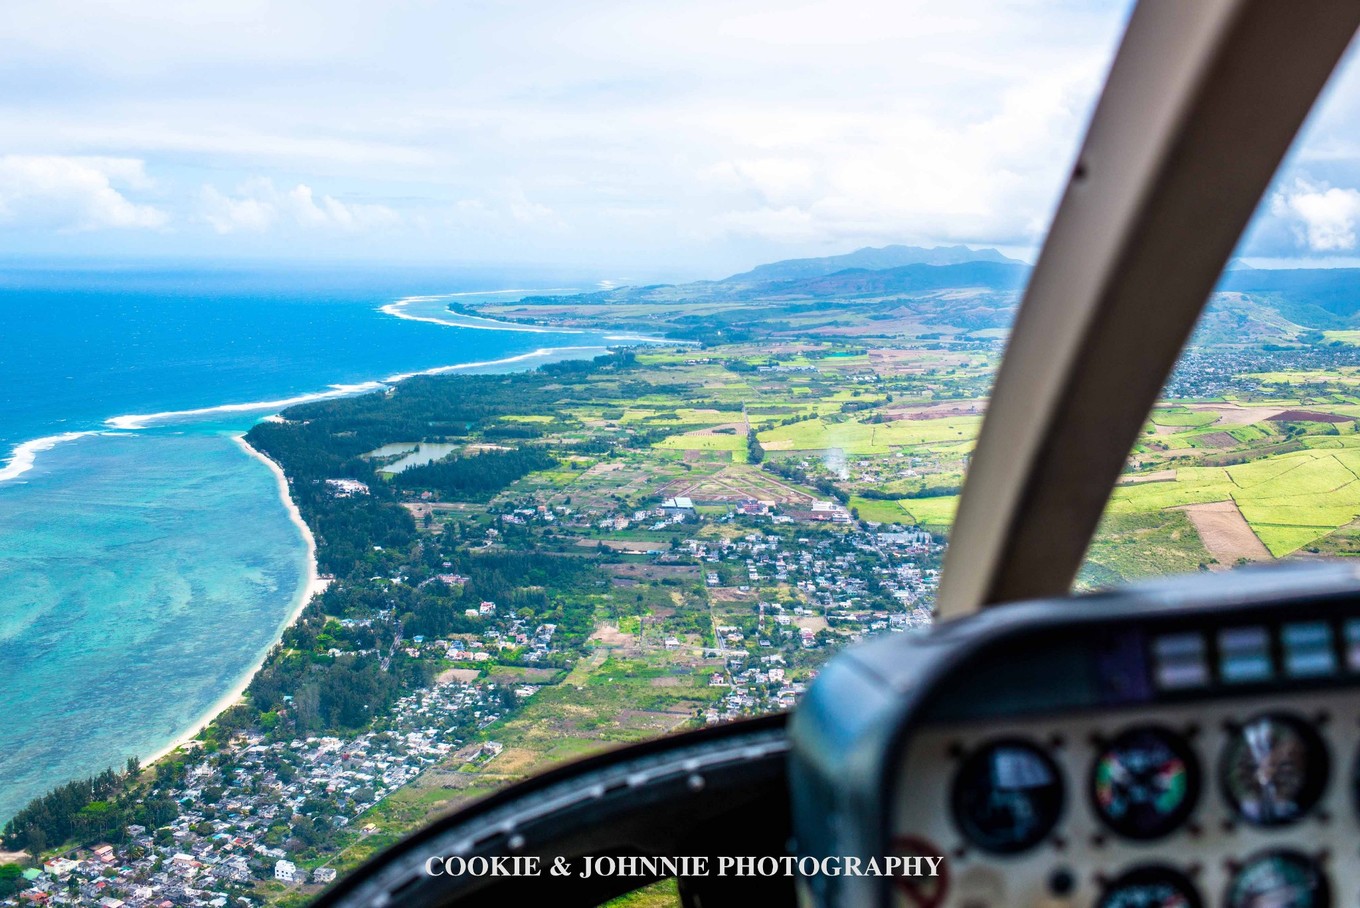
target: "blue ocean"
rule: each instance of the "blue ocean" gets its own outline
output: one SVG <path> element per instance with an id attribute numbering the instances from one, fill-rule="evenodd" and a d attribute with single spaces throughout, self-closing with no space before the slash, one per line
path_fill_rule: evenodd
<path id="1" fill-rule="evenodd" d="M 287 510 L 274 473 L 234 440 L 251 425 L 290 402 L 361 391 L 423 371 L 522 369 L 563 358 L 595 355 L 625 339 L 584 333 L 525 331 L 450 315 L 447 304 L 461 295 L 572 288 L 559 276 L 447 270 L 106 268 L 0 266 L 0 674 L 7 721 L 0 724 L 0 821 L 55 784 L 154 755 L 193 730 L 244 683 L 303 599 L 311 564 L 303 535 Z"/>

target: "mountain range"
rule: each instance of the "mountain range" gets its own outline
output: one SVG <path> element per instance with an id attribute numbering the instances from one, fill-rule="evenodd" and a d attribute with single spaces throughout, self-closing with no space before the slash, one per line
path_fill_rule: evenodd
<path id="1" fill-rule="evenodd" d="M 1006 256 L 993 248 L 975 249 L 962 245 L 928 248 L 900 245 L 891 245 L 879 248 L 866 247 L 847 254 L 827 257 L 785 260 L 758 266 L 749 271 L 726 278 L 719 283 L 765 283 L 796 280 L 820 277 L 851 269 L 878 271 L 914 265 L 947 266 L 978 262 L 988 262 L 1025 266 L 1023 262 Z"/>
<path id="2" fill-rule="evenodd" d="M 615 288 L 571 297 L 528 298 L 501 317 L 540 319 L 544 306 L 578 310 L 621 305 L 635 307 L 639 326 L 672 326 L 672 336 L 705 338 L 712 327 L 724 336 L 754 336 L 761 331 L 861 334 L 924 334 L 1006 329 L 1011 323 L 1032 267 L 994 249 L 957 246 L 927 248 L 892 244 L 834 256 L 778 261 L 718 280 L 681 284 Z M 1197 331 L 1199 343 L 1288 342 L 1315 331 L 1360 329 L 1360 269 L 1259 269 L 1235 265 L 1225 272 Z"/>

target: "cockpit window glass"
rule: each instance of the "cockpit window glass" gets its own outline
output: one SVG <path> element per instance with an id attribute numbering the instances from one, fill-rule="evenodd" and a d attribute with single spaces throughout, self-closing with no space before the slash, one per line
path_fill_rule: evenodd
<path id="1" fill-rule="evenodd" d="M 1079 580 L 1080 588 L 1101 587 L 1149 575 L 1219 570 L 1288 558 L 1345 557 L 1360 554 L 1360 396 L 1360 245 L 1360 78 L 1353 50 L 1336 73 L 1259 207 L 1131 455 L 1111 499 Z"/>

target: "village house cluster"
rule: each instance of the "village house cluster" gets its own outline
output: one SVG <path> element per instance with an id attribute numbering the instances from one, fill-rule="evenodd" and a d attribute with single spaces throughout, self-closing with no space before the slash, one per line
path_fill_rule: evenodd
<path id="1" fill-rule="evenodd" d="M 445 759 L 477 731 L 496 721 L 515 697 L 503 687 L 447 681 L 401 699 L 381 727 L 353 738 L 313 737 L 289 741 L 267 741 L 259 737 L 239 738 L 213 754 L 192 748 L 181 780 L 155 794 L 176 804 L 177 815 L 157 831 L 131 824 L 122 844 L 103 843 L 50 859 L 24 873 L 28 887 L 1 904 L 18 906 L 73 905 L 106 908 L 159 908 L 258 904 L 254 884 L 270 880 L 291 886 L 322 886 L 334 880 L 337 872 L 319 859 L 309 862 L 310 844 L 357 823 L 360 835 L 374 831 L 360 820 L 367 811 L 432 764 Z M 466 747 L 457 754 L 470 762 L 484 762 L 500 750 L 493 741 Z"/>
<path id="2" fill-rule="evenodd" d="M 1211 348 L 1190 346 L 1184 351 L 1163 393 L 1164 400 L 1207 400 L 1269 394 L 1272 390 L 1260 377 L 1274 373 L 1313 372 L 1337 376 L 1360 365 L 1360 349 L 1350 344 L 1336 343 L 1301 346 L 1269 345 L 1238 348 L 1216 346 Z M 1291 385 L 1294 394 L 1307 392 L 1307 384 L 1295 377 Z"/>
<path id="3" fill-rule="evenodd" d="M 807 537 L 754 532 L 736 539 L 684 541 L 682 551 L 704 564 L 706 582 L 712 590 L 723 586 L 726 575 L 738 594 L 756 594 L 772 585 L 785 585 L 798 591 L 796 602 L 756 601 L 748 614 L 727 617 L 713 628 L 717 653 L 723 659 L 723 668 L 710 674 L 709 686 L 722 689 L 721 699 L 706 710 L 704 720 L 710 724 L 792 707 L 806 684 L 792 681 L 787 670 L 791 664 L 819 664 L 833 646 L 856 642 L 871 634 L 907 631 L 929 625 L 939 570 L 921 564 L 936 564 L 943 546 L 926 531 L 911 528 L 892 532 L 861 530 Z"/>

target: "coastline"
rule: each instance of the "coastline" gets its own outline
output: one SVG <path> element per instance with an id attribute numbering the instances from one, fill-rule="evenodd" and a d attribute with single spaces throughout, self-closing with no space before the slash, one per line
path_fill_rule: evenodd
<path id="1" fill-rule="evenodd" d="M 232 403 L 182 410 L 112 416 L 103 421 L 103 427 L 40 437 L 17 443 L 0 463 L 0 483 L 13 480 L 32 469 L 39 454 L 59 445 L 91 436 L 108 436 L 151 429 L 166 423 L 191 422 L 221 414 L 248 413 L 268 414 L 292 406 L 318 401 L 354 396 L 381 390 L 413 377 L 440 375 L 512 364 L 542 358 L 547 362 L 549 358 L 570 351 L 578 351 L 581 357 L 594 353 L 608 353 L 609 347 L 593 344 L 542 348 L 493 360 L 460 363 L 395 374 L 383 378 L 349 384 L 331 385 L 328 389 L 275 400 Z M 656 343 L 665 342 L 651 337 L 623 337 L 610 335 L 605 340 Z"/>
<path id="2" fill-rule="evenodd" d="M 404 311 L 410 304 L 420 302 L 431 302 L 444 299 L 451 299 L 458 295 L 420 296 L 405 297 L 379 307 L 379 311 L 387 315 L 405 320 L 473 330 L 493 330 L 530 333 L 552 333 L 571 334 L 584 333 L 580 329 L 562 328 L 558 329 L 500 321 L 478 316 L 470 316 L 454 313 L 450 310 L 448 316 L 416 315 Z"/>
<path id="3" fill-rule="evenodd" d="M 379 307 L 380 312 L 400 319 L 449 327 L 476 330 L 494 330 L 515 332 L 572 334 L 591 333 L 585 329 L 555 326 L 535 325 L 504 321 L 483 316 L 467 315 L 450 311 L 439 315 L 415 315 L 406 311 L 406 307 L 413 303 L 438 301 L 463 296 L 486 295 L 490 293 L 455 293 L 451 294 L 405 297 Z M 604 340 L 624 342 L 695 344 L 695 341 L 676 340 L 631 334 L 604 334 Z M 529 291 L 502 291 L 509 294 Z"/>
<path id="4" fill-rule="evenodd" d="M 55 446 L 89 436 L 134 434 L 168 424 L 198 422 L 219 414 L 246 414 L 253 422 L 274 417 L 283 408 L 307 402 L 370 393 L 418 376 L 474 372 L 519 371 L 555 361 L 578 359 L 609 352 L 612 347 L 597 343 L 538 348 L 529 352 L 484 361 L 464 362 L 401 373 L 350 384 L 333 384 L 323 391 L 252 402 L 239 402 L 175 411 L 114 416 L 103 420 L 100 427 L 32 439 L 14 446 L 8 459 L 0 457 L 0 483 L 14 479 L 31 469 L 37 456 Z M 315 537 L 292 498 L 287 477 L 280 466 L 245 441 L 243 434 L 230 436 L 246 455 L 263 463 L 275 477 L 279 497 L 303 539 L 306 550 L 306 572 L 285 617 L 275 631 L 272 641 L 200 715 L 167 738 L 162 746 L 151 743 L 141 765 L 151 765 L 190 742 L 226 710 L 242 701 L 244 694 L 284 632 L 296 622 L 313 597 L 324 590 L 330 581 L 319 576 Z M 640 337 L 625 340 L 647 343 L 665 343 L 664 338 Z M 514 326 L 495 326 L 500 330 L 515 330 Z M 622 341 L 626 338 L 609 337 L 608 341 Z"/>
<path id="5" fill-rule="evenodd" d="M 142 760 L 142 766 L 149 766 L 191 741 L 223 712 L 241 701 L 250 683 L 268 659 L 268 655 L 286 630 L 294 624 L 314 597 L 324 592 L 331 579 L 320 577 L 317 561 L 315 537 L 292 498 L 286 475 L 278 464 L 250 445 L 241 434 L 231 438 L 248 456 L 262 463 L 274 476 L 279 494 L 292 522 L 299 530 L 307 549 L 307 574 L 303 586 L 286 618 L 279 628 L 274 641 L 246 671 L 234 686 L 209 707 L 207 711 L 186 730 L 170 742 Z"/>
<path id="6" fill-rule="evenodd" d="M 413 377 L 446 374 L 468 370 L 487 368 L 555 356 L 566 351 L 586 351 L 608 352 L 609 348 L 601 345 L 575 345 L 562 347 L 545 347 L 492 360 L 458 363 L 390 375 L 383 378 L 347 384 L 332 385 L 325 391 L 311 392 L 274 400 L 231 403 L 190 409 L 141 414 L 123 414 L 104 420 L 106 428 L 127 431 L 147 430 L 160 425 L 202 420 L 219 414 L 250 413 L 270 414 L 294 406 L 319 401 L 350 397 L 382 390 Z M 97 430 L 83 434 L 100 434 Z"/>
<path id="7" fill-rule="evenodd" d="M 237 682 L 205 711 L 203 715 L 168 743 L 142 760 L 142 766 L 149 766 L 191 741 L 223 712 L 241 701 L 250 683 L 266 662 L 270 653 L 285 631 L 294 624 L 313 597 L 325 591 L 331 580 L 320 576 L 317 562 L 315 537 L 292 498 L 286 474 L 277 463 L 248 443 L 243 433 L 232 436 L 232 441 L 250 457 L 262 463 L 274 476 L 280 499 L 303 539 L 307 550 L 307 575 L 303 589 L 275 636 L 275 640 L 243 674 Z M 380 382 L 365 383 L 375 386 L 349 392 L 353 394 L 363 393 L 421 375 L 438 375 L 524 361 L 532 358 L 550 356 L 566 350 L 595 351 L 609 349 L 595 346 L 545 348 L 492 361 L 464 363 L 390 376 Z M 249 406 L 245 404 L 230 404 L 223 407 L 186 411 L 183 415 L 222 411 L 239 411 Z M 114 417 L 129 422 L 164 418 L 183 414 L 155 414 L 148 416 Z M 328 398 L 341 395 L 325 394 Z M 308 399 L 320 399 L 319 394 Z"/>

